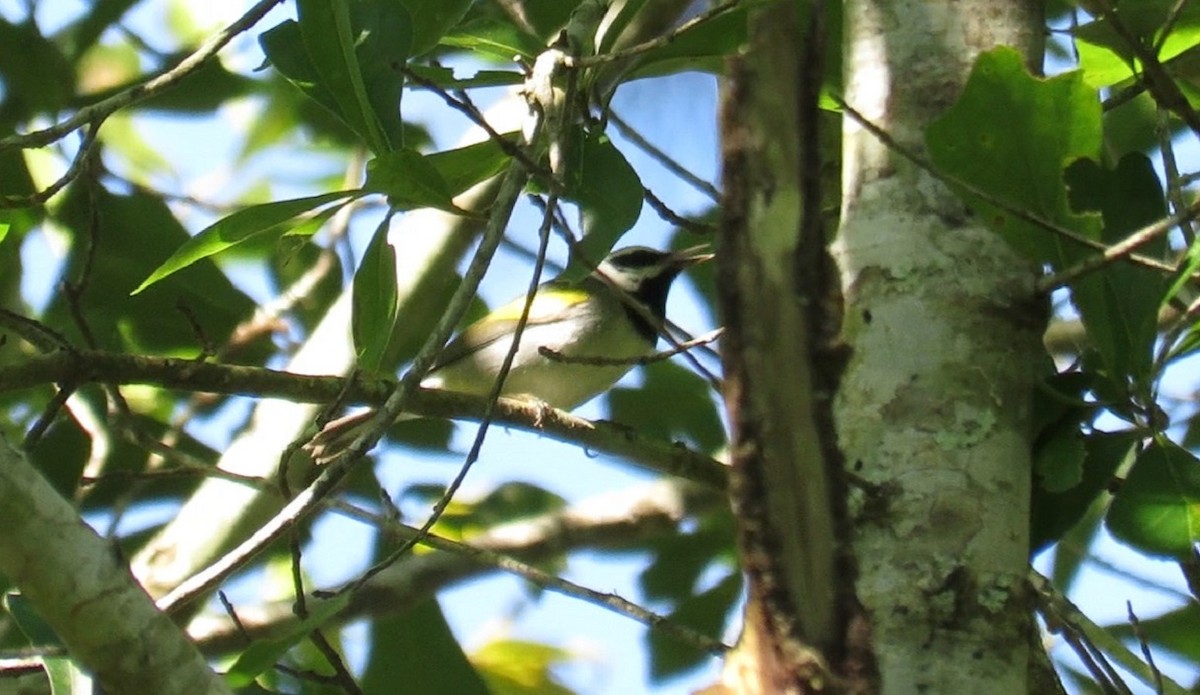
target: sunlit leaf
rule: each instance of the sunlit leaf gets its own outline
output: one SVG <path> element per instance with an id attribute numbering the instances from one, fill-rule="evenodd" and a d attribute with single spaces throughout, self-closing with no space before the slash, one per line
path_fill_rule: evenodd
<path id="1" fill-rule="evenodd" d="M 288 651 L 307 638 L 312 631 L 321 627 L 349 604 L 351 595 L 347 593 L 327 600 L 318 601 L 312 598 L 307 599 L 308 615 L 301 621 L 287 628 L 285 634 L 271 639 L 257 639 L 246 648 L 224 675 L 226 683 L 233 688 L 240 688 L 249 684 L 265 671 L 274 667 Z"/>
<path id="2" fill-rule="evenodd" d="M 539 43 L 536 39 L 521 31 L 509 22 L 503 22 L 491 17 L 480 17 L 471 20 L 457 27 L 441 39 L 442 46 L 466 49 L 496 61 L 510 63 L 516 57 L 531 59 L 544 49 L 544 44 Z"/>
<path id="3" fill-rule="evenodd" d="M 461 191 L 453 190 L 432 162 L 421 154 L 409 149 L 398 149 L 372 159 L 367 165 L 367 177 L 364 190 L 385 194 L 392 208 L 403 210 L 425 207 L 431 207 L 451 211 L 458 211 L 452 201 L 453 196 Z"/>
<path id="4" fill-rule="evenodd" d="M 1142 452 L 1117 494 L 1106 518 L 1107 527 L 1117 538 L 1147 554 L 1160 556 L 1187 557 L 1200 539 L 1200 462 L 1188 451 L 1165 439 L 1160 439 Z"/>
<path id="5" fill-rule="evenodd" d="M 403 124 L 399 117 L 402 76 L 397 67 L 407 59 L 412 39 L 411 20 L 401 3 L 378 0 L 350 3 L 313 0 L 302 4 L 300 21 L 285 21 L 260 35 L 259 41 L 272 65 L 301 91 L 339 117 L 378 155 L 403 145 Z"/>
<path id="6" fill-rule="evenodd" d="M 932 161 L 944 175 L 982 190 L 1016 209 L 1027 211 L 1085 237 L 1098 240 L 1100 233 L 1099 215 L 1080 215 L 1069 210 L 1062 167 L 1079 158 L 1099 159 L 1101 142 L 1100 102 L 1095 91 L 1084 84 L 1078 71 L 1043 80 L 1030 76 L 1018 51 L 1004 46 L 979 55 L 960 99 L 927 129 L 926 139 Z M 985 222 L 1018 249 L 1036 260 L 1063 268 L 1084 254 L 1084 248 L 976 196 L 960 186 L 956 188 Z"/>
<path id="7" fill-rule="evenodd" d="M 489 139 L 481 142 L 454 149 L 439 152 L 428 155 L 424 158 L 438 173 L 452 195 L 457 195 L 470 187 L 502 172 L 509 161 L 509 157 L 497 143 Z"/>
<path id="8" fill-rule="evenodd" d="M 322 83 L 333 96 L 340 112 L 354 129 L 363 135 L 372 151 L 379 153 L 388 152 L 392 146 L 375 111 L 371 106 L 355 46 L 357 38 L 351 26 L 350 8 L 348 0 L 298 0 L 297 4 L 300 30 L 308 56 Z"/>
<path id="9" fill-rule="evenodd" d="M 506 639 L 491 640 L 470 655 L 470 660 L 476 667 L 487 684 L 492 695 L 570 695 L 574 692 L 563 685 L 555 675 L 554 668 L 570 661 L 572 655 L 566 649 L 524 640 Z"/>
<path id="10" fill-rule="evenodd" d="M 330 203 L 345 203 L 362 193 L 354 191 L 339 191 L 300 199 L 280 201 L 249 207 L 235 212 L 201 231 L 181 246 L 132 291 L 133 296 L 138 294 L 157 282 L 190 265 L 252 239 L 257 235 L 269 233 L 281 234 L 287 230 L 281 228 L 306 213 Z"/>

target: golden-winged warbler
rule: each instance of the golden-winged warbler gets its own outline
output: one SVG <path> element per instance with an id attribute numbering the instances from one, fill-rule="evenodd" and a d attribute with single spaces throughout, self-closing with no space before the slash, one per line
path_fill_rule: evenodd
<path id="1" fill-rule="evenodd" d="M 504 396 L 529 399 L 568 411 L 612 387 L 640 358 L 653 353 L 665 316 L 666 301 L 672 282 L 685 268 L 713 257 L 698 247 L 667 253 L 635 245 L 611 252 L 590 275 L 575 283 L 555 279 L 541 284 L 534 295 L 525 329 L 501 391 Z M 471 324 L 447 345 L 421 386 L 479 395 L 489 395 L 511 345 L 516 326 L 527 302 L 522 295 Z M 327 461 L 351 441 L 372 414 L 365 411 L 333 420 L 306 447 L 317 462 Z M 556 354 L 549 356 L 542 353 L 543 346 Z M 589 358 L 599 358 L 606 363 L 589 362 Z"/>

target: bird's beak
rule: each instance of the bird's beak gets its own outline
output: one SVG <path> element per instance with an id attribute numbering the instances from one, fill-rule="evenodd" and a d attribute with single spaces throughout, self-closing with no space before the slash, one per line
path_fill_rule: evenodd
<path id="1" fill-rule="evenodd" d="M 701 263 L 706 262 L 716 257 L 704 244 L 691 247 L 672 252 L 669 260 L 671 264 L 682 270 L 683 269 Z"/>

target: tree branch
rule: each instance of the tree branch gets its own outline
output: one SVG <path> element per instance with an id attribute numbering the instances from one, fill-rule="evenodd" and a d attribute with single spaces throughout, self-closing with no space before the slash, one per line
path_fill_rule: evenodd
<path id="1" fill-rule="evenodd" d="M 158 76 L 124 90 L 95 104 L 82 108 L 69 118 L 48 128 L 23 135 L 0 139 L 0 152 L 13 148 L 31 148 L 42 147 L 89 123 L 97 123 L 117 111 L 173 87 L 201 67 L 237 35 L 248 30 L 262 18 L 268 11 L 283 0 L 261 0 L 241 17 L 206 41 L 191 54 L 172 69 Z"/>
<path id="2" fill-rule="evenodd" d="M 394 390 L 394 380 L 354 377 L 311 376 L 257 367 L 200 363 L 187 360 L 92 351 L 69 352 L 61 351 L 31 358 L 22 363 L 0 366 L 0 393 L 60 382 L 75 383 L 140 384 L 178 390 L 285 399 L 305 403 L 328 403 L 343 395 L 351 403 L 378 404 Z M 495 422 L 581 445 L 591 450 L 618 456 L 644 468 L 698 482 L 714 489 L 725 488 L 726 465 L 680 444 L 646 440 L 632 430 L 617 423 L 585 420 L 560 410 L 539 408 L 517 400 L 502 398 L 497 401 Z M 422 389 L 415 393 L 407 411 L 420 415 L 478 421 L 486 410 L 486 398 L 450 392 Z"/>
<path id="3" fill-rule="evenodd" d="M 704 488 L 679 481 L 664 481 L 598 495 L 554 512 L 491 528 L 463 543 L 437 545 L 442 539 L 430 537 L 430 545 L 439 548 L 438 552 L 410 556 L 367 581 L 333 621 L 341 624 L 368 615 L 375 617 L 402 613 L 439 590 L 495 570 L 513 571 L 517 566 L 499 561 L 503 559 L 514 562 L 533 563 L 574 550 L 634 548 L 651 539 L 678 534 L 678 524 L 685 519 L 717 510 L 724 502 L 724 497 Z M 287 599 L 238 612 L 242 628 L 236 627 L 228 616 L 202 616 L 193 621 L 188 631 L 210 657 L 244 647 L 246 638 L 257 639 L 285 633 L 297 620 Z M 378 527 L 401 544 L 413 536 L 416 530 L 345 503 L 332 502 L 340 512 Z M 523 575 L 539 584 L 538 579 Z"/>
<path id="4" fill-rule="evenodd" d="M 97 535 L 29 462 L 0 438 L 0 528 L 0 571 L 20 587 L 21 595 L 53 629 L 83 666 L 94 673 L 105 691 L 117 693 L 147 692 L 170 693 L 186 692 L 231 693 L 177 626 L 155 609 L 152 601 L 133 579 L 112 546 Z"/>

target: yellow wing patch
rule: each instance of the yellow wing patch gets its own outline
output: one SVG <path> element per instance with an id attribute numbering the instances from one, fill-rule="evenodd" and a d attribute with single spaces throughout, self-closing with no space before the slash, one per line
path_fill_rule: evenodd
<path id="1" fill-rule="evenodd" d="M 576 289 L 552 288 L 539 291 L 535 296 L 529 312 L 529 320 L 535 322 L 551 320 L 573 307 L 587 300 L 588 296 L 584 291 Z M 524 309 L 526 298 L 521 297 L 497 309 L 486 318 L 490 321 L 518 321 Z"/>

